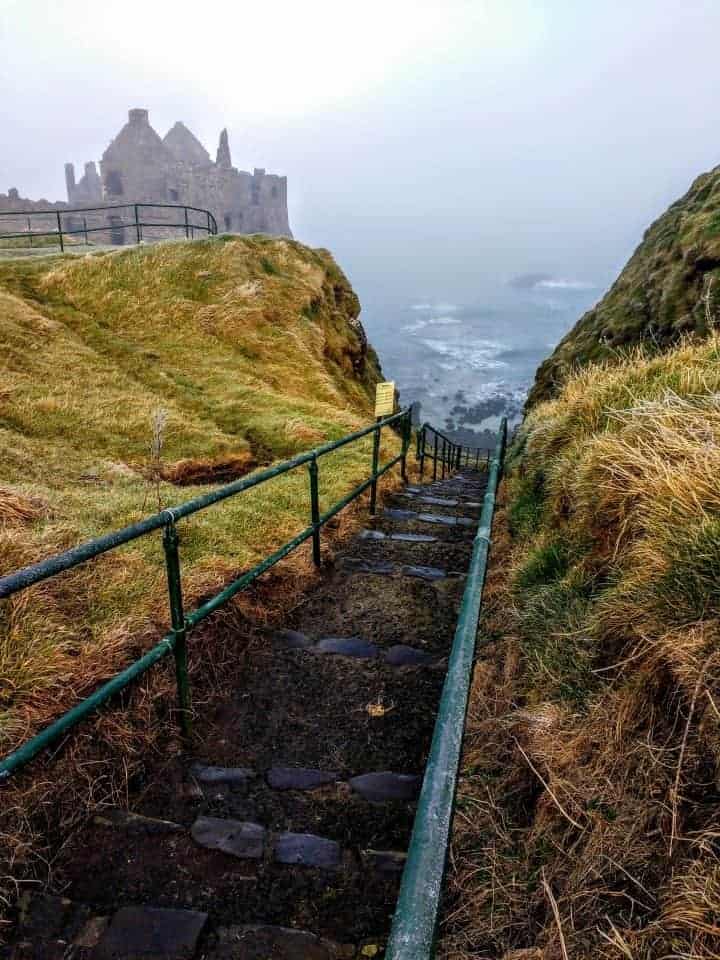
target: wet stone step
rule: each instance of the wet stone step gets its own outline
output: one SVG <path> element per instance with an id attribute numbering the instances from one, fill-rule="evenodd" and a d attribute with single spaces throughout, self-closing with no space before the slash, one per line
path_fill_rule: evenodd
<path id="1" fill-rule="evenodd" d="M 459 501 L 456 499 L 452 499 L 432 496 L 411 494 L 406 494 L 404 495 L 413 497 L 417 502 L 440 506 L 455 507 L 459 506 Z"/>
<path id="2" fill-rule="evenodd" d="M 263 856 L 265 836 L 265 829 L 260 825 L 248 822 L 202 816 L 197 819 L 191 829 L 191 836 L 197 844 L 211 850 L 217 850 L 240 859 L 259 859 Z"/>
<path id="3" fill-rule="evenodd" d="M 394 533 L 389 535 L 389 539 L 395 541 L 413 543 L 433 543 L 438 542 L 438 538 L 427 534 L 403 533 Z"/>
<path id="4" fill-rule="evenodd" d="M 145 906 L 133 906 L 120 909 L 113 917 L 107 930 L 92 954 L 94 960 L 190 960 L 194 956 L 199 938 L 207 922 L 208 914 L 196 911 L 160 908 Z"/>
<path id="5" fill-rule="evenodd" d="M 337 782 L 342 779 L 336 772 L 303 768 L 283 767 L 273 767 L 267 772 L 266 779 L 269 786 L 277 790 L 312 790 L 322 786 Z"/>
<path id="6" fill-rule="evenodd" d="M 428 566 L 414 565 L 404 565 L 402 568 L 402 573 L 407 576 L 411 576 L 430 581 L 444 579 L 447 577 L 447 572 L 438 568 Z"/>
<path id="7" fill-rule="evenodd" d="M 447 526 L 460 526 L 471 527 L 475 525 L 477 521 L 472 518 L 463 516 L 456 516 L 440 514 L 434 514 L 420 513 L 416 515 L 417 520 L 424 522 L 439 524 Z"/>
<path id="8" fill-rule="evenodd" d="M 295 631 L 281 630 L 274 634 L 276 639 L 287 645 L 289 649 L 301 649 L 313 653 L 351 657 L 355 659 L 376 659 L 380 657 L 389 665 L 395 667 L 421 666 L 433 664 L 436 659 L 433 655 L 423 650 L 404 644 L 397 644 L 382 650 L 374 644 L 357 637 L 343 638 L 325 638 L 316 643 L 306 636 Z M 288 644 L 287 634 L 293 635 Z M 304 640 L 301 644 L 296 641 L 300 637 Z"/>
<path id="9" fill-rule="evenodd" d="M 255 775 L 255 771 L 245 768 L 228 768 L 208 765 L 196 762 L 190 766 L 190 774 L 203 786 L 212 788 L 213 794 L 222 795 L 232 792 L 246 793 Z"/>
<path id="10" fill-rule="evenodd" d="M 318 641 L 313 648 L 313 652 L 321 654 L 335 654 L 348 657 L 370 659 L 379 657 L 379 648 L 370 642 L 357 637 L 343 638 L 330 637 Z"/>
<path id="11" fill-rule="evenodd" d="M 397 542 L 418 543 L 426 544 L 439 542 L 438 538 L 434 536 L 426 534 L 402 533 L 395 533 L 387 534 L 381 531 L 368 529 L 363 531 L 359 539 L 377 541 L 385 540 Z"/>
<path id="12" fill-rule="evenodd" d="M 382 515 L 386 518 L 400 520 L 406 520 L 415 519 L 417 515 L 416 511 L 394 508 L 385 508 Z"/>
<path id="13" fill-rule="evenodd" d="M 385 771 L 369 773 L 354 777 L 348 781 L 352 790 L 367 800 L 376 803 L 391 801 L 408 801 L 416 798 L 420 788 L 421 780 L 419 776 L 407 774 L 399 774 Z"/>
<path id="14" fill-rule="evenodd" d="M 324 869 L 336 869 L 341 863 L 341 852 L 339 844 L 331 840 L 310 834 L 305 834 L 286 832 L 278 835 L 275 841 L 274 852 L 274 858 L 276 862 L 287 864 L 299 865 Z"/>
<path id="15" fill-rule="evenodd" d="M 240 925 L 221 929 L 217 932 L 217 944 L 206 954 L 207 960 L 351 960 L 356 954 L 355 946 L 321 938 L 312 933 L 301 930 L 278 926 L 266 925 Z"/>

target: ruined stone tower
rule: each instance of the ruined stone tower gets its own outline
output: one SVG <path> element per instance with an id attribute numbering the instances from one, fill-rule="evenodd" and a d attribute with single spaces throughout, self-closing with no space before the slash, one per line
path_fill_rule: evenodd
<path id="1" fill-rule="evenodd" d="M 207 209 L 215 216 L 220 231 L 243 233 L 262 233 L 291 236 L 287 208 L 287 179 L 256 168 L 252 174 L 232 166 L 227 130 L 222 130 L 215 164 L 201 143 L 183 123 L 178 121 L 162 139 L 150 124 L 146 109 L 131 109 L 127 122 L 106 149 L 100 161 L 100 175 L 93 162 L 85 164 L 85 175 L 76 184 L 73 164 L 66 164 L 65 171 L 68 199 L 70 206 L 81 206 L 128 203 L 176 203 Z"/>

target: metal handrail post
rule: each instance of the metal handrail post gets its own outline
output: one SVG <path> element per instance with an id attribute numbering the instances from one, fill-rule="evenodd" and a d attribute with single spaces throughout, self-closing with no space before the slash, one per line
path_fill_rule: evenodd
<path id="1" fill-rule="evenodd" d="M 59 237 L 59 242 L 61 253 L 64 252 L 64 246 L 62 229 L 61 216 L 60 212 L 58 210 L 56 214 L 57 220 L 57 225 Z"/>
<path id="2" fill-rule="evenodd" d="M 171 521 L 163 530 L 163 545 L 166 561 L 166 569 L 172 628 L 175 639 L 174 649 L 180 725 L 183 736 L 189 736 L 191 732 L 191 714 L 190 693 L 187 664 L 187 627 L 183 608 L 182 589 L 178 547 L 179 539 L 175 523 Z"/>
<path id="3" fill-rule="evenodd" d="M 136 203 L 134 206 L 134 211 L 136 231 L 136 236 L 138 245 L 141 241 L 141 236 L 139 219 L 138 206 Z"/>
<path id="4" fill-rule="evenodd" d="M 402 426 L 401 447 L 401 477 L 404 483 L 408 482 L 407 469 L 407 454 L 411 439 L 411 416 L 409 407 L 407 416 L 403 422 Z"/>
<path id="5" fill-rule="evenodd" d="M 318 469 L 317 457 L 315 455 L 308 464 L 310 483 L 311 507 L 311 520 L 313 528 L 312 542 L 313 560 L 316 567 L 320 567 L 321 563 L 320 520 L 319 498 Z"/>
<path id="6" fill-rule="evenodd" d="M 373 440 L 372 465 L 372 476 L 369 511 L 372 516 L 376 513 L 377 489 L 377 479 L 380 445 L 381 419 L 379 416 L 376 420 L 377 425 L 374 433 Z"/>

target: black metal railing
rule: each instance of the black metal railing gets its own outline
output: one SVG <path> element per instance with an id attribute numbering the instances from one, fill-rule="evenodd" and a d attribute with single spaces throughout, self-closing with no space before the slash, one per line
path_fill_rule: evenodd
<path id="1" fill-rule="evenodd" d="M 16 248 L 58 246 L 63 253 L 66 245 L 81 242 L 90 246 L 90 236 L 104 233 L 111 245 L 124 245 L 128 236 L 131 244 L 150 239 L 167 238 L 143 231 L 177 231 L 188 239 L 193 239 L 196 233 L 203 235 L 214 235 L 218 233 L 217 223 L 211 211 L 186 205 L 151 203 L 131 203 L 67 209 L 0 212 L 0 249 L 4 246 Z M 7 223 L 14 224 L 13 232 L 3 231 L 2 226 Z M 166 218 L 160 211 L 173 211 Z M 47 240 L 57 240 L 49 245 Z"/>
<path id="2" fill-rule="evenodd" d="M 420 466 L 420 476 L 423 478 L 426 458 L 432 462 L 433 479 L 437 479 L 439 472 L 442 479 L 452 471 L 468 467 L 476 469 L 489 469 L 491 451 L 487 448 L 469 446 L 455 442 L 426 422 L 417 432 L 417 456 Z"/>

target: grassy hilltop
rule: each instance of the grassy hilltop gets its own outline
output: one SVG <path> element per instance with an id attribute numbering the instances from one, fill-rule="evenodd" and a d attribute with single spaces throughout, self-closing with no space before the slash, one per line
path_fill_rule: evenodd
<path id="1" fill-rule="evenodd" d="M 220 237 L 196 242 L 166 243 L 90 256 L 0 262 L 0 570 L 6 572 L 208 490 L 206 483 L 228 480 L 369 423 L 379 365 L 358 321 L 359 301 L 330 255 L 292 241 L 259 237 Z M 0 747 L 3 753 L 118 669 L 168 622 L 162 556 L 158 537 L 147 537 L 0 605 Z M 188 604 L 212 591 L 308 523 L 307 470 L 299 471 L 181 523 L 181 555 Z M 370 441 L 350 446 L 321 462 L 321 496 L 327 506 L 368 474 Z"/>
<path id="2" fill-rule="evenodd" d="M 646 232 L 641 243 L 611 289 L 600 302 L 583 316 L 539 369 L 528 402 L 528 406 L 554 396 L 572 371 L 589 363 L 615 359 L 630 347 L 642 342 L 647 349 L 663 352 L 688 334 L 706 336 L 717 319 L 720 298 L 720 166 L 697 178 L 686 195 L 671 206 Z"/>
<path id="3" fill-rule="evenodd" d="M 507 960 L 713 958 L 720 956 L 720 853 L 717 827 L 720 810 L 720 336 L 716 331 L 720 306 L 712 281 L 720 264 L 720 169 L 698 180 L 689 194 L 656 223 L 610 293 L 572 332 L 540 371 L 529 411 L 509 452 L 496 528 L 485 628 L 490 641 L 476 674 L 455 853 L 455 895 L 459 898 L 450 955 L 503 957 Z M 627 348 L 624 355 L 610 354 L 610 332 Z"/>

